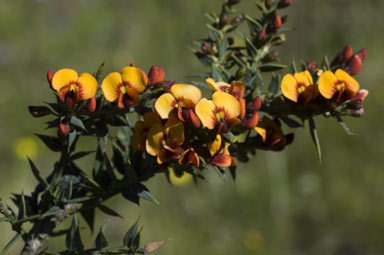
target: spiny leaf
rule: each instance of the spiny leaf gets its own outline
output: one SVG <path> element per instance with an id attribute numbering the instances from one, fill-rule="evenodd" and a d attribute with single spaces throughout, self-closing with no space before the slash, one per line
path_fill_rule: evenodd
<path id="1" fill-rule="evenodd" d="M 71 124 L 84 130 L 86 130 L 86 129 L 82 120 L 78 118 L 73 116 L 70 120 L 70 122 Z"/>
<path id="2" fill-rule="evenodd" d="M 78 152 L 74 154 L 69 158 L 72 160 L 76 160 L 86 156 L 90 154 L 96 152 L 94 151 L 81 151 L 83 152 Z"/>
<path id="3" fill-rule="evenodd" d="M 103 212 L 109 215 L 119 217 L 123 219 L 123 217 L 118 213 L 112 209 L 104 205 L 100 205 L 102 204 L 98 205 L 98 208 Z"/>
<path id="4" fill-rule="evenodd" d="M 346 124 L 340 116 L 336 115 L 335 117 L 338 122 L 348 135 L 354 135 L 350 130 Z"/>
<path id="5" fill-rule="evenodd" d="M 21 233 L 17 233 L 7 244 L 3 249 L 2 252 L 2 254 L 6 253 L 7 250 L 19 239 L 22 235 Z"/>
<path id="6" fill-rule="evenodd" d="M 35 177 L 43 186 L 45 189 L 48 185 L 48 184 L 46 180 L 46 179 L 41 176 L 39 171 L 31 159 L 28 156 L 28 160 L 32 171 L 34 176 L 35 176 Z"/>
<path id="7" fill-rule="evenodd" d="M 107 247 L 108 246 L 108 242 L 107 238 L 104 233 L 105 229 L 105 225 L 101 227 L 95 241 L 95 247 L 100 250 L 101 250 Z"/>
<path id="8" fill-rule="evenodd" d="M 264 64 L 259 67 L 260 71 L 265 72 L 269 72 L 276 71 L 287 68 L 287 66 L 282 64 L 272 63 L 268 63 L 270 64 Z"/>
<path id="9" fill-rule="evenodd" d="M 295 128 L 302 127 L 302 123 L 301 125 L 299 122 L 294 119 L 287 116 L 282 116 L 284 117 L 280 117 L 281 120 L 291 128 Z"/>
<path id="10" fill-rule="evenodd" d="M 97 81 L 100 81 L 100 79 L 102 72 L 104 68 L 105 62 L 103 62 L 99 67 L 95 73 L 94 72 L 94 77 L 95 77 Z"/>
<path id="11" fill-rule="evenodd" d="M 152 202 L 158 205 L 160 204 L 158 200 L 148 191 L 146 190 L 141 191 L 139 194 L 138 192 L 138 196 L 142 198 Z"/>
<path id="12" fill-rule="evenodd" d="M 68 250 L 83 250 L 84 246 L 81 240 L 80 234 L 78 221 L 77 216 L 78 215 L 74 214 L 72 222 L 71 227 L 68 231 L 66 238 L 66 246 Z"/>
<path id="13" fill-rule="evenodd" d="M 314 120 L 311 116 L 309 119 L 309 127 L 311 136 L 314 143 L 316 147 L 320 163 L 321 163 L 321 159 L 322 155 L 321 151 L 320 142 L 317 132 L 317 131 Z"/>
<path id="14" fill-rule="evenodd" d="M 271 82 L 268 88 L 268 90 L 271 94 L 276 95 L 278 94 L 280 86 L 280 75 L 277 74 L 272 77 Z"/>
<path id="15" fill-rule="evenodd" d="M 63 212 L 63 211 L 60 207 L 56 206 L 54 206 L 52 207 L 41 216 L 44 218 L 50 216 L 56 215 Z"/>
<path id="16" fill-rule="evenodd" d="M 94 229 L 95 215 L 95 210 L 97 210 L 93 207 L 89 207 L 91 208 L 86 208 L 80 212 L 81 215 L 88 225 L 92 233 L 93 233 Z"/>
<path id="17" fill-rule="evenodd" d="M 23 220 L 21 219 L 26 218 L 27 214 L 26 216 L 26 204 L 24 194 L 22 191 L 21 195 L 18 208 L 19 210 L 18 216 L 17 219 L 19 220 Z"/>
<path id="18" fill-rule="evenodd" d="M 58 152 L 62 149 L 62 144 L 60 140 L 57 137 L 44 135 L 38 134 L 34 134 L 37 136 L 42 140 L 47 147 L 53 151 Z"/>
<path id="19" fill-rule="evenodd" d="M 129 248 L 137 248 L 138 246 L 139 237 L 140 233 L 138 228 L 138 224 L 139 220 L 137 220 L 130 228 L 125 235 L 123 241 L 124 245 L 128 247 Z"/>

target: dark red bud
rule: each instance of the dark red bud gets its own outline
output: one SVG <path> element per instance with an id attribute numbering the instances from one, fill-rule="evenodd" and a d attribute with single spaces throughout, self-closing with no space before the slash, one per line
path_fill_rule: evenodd
<path id="1" fill-rule="evenodd" d="M 93 98 L 89 99 L 87 104 L 84 109 L 86 114 L 90 114 L 94 112 L 96 108 L 96 101 L 95 97 L 91 97 Z"/>
<path id="2" fill-rule="evenodd" d="M 51 86 L 53 75 L 54 77 L 54 74 L 52 70 L 48 70 L 47 75 L 47 80 Z"/>
<path id="3" fill-rule="evenodd" d="M 219 26 L 221 28 L 225 26 L 228 22 L 228 14 L 224 13 L 222 13 L 220 17 L 220 21 Z"/>
<path id="4" fill-rule="evenodd" d="M 353 51 L 352 47 L 350 45 L 346 45 L 343 51 L 343 61 L 347 61 L 352 57 Z"/>
<path id="5" fill-rule="evenodd" d="M 360 117 L 364 115 L 366 111 L 365 110 L 363 107 L 357 110 L 353 110 L 349 111 L 349 114 L 354 117 Z"/>
<path id="6" fill-rule="evenodd" d="M 135 67 L 135 65 L 136 67 L 135 62 L 131 62 L 130 65 L 131 67 Z"/>
<path id="7" fill-rule="evenodd" d="M 261 107 L 261 100 L 259 96 L 258 96 L 254 99 L 253 99 L 252 103 L 254 111 L 258 111 Z"/>
<path id="8" fill-rule="evenodd" d="M 209 54 L 214 54 L 215 52 L 215 51 L 211 43 L 207 42 L 202 42 L 201 47 L 201 49 L 204 53 Z"/>
<path id="9" fill-rule="evenodd" d="M 317 62 L 313 61 L 309 63 L 307 67 L 308 71 L 311 73 L 317 72 L 316 71 L 316 63 Z"/>
<path id="10" fill-rule="evenodd" d="M 266 33 L 264 29 L 260 30 L 260 31 L 258 35 L 258 39 L 261 41 L 265 39 L 266 37 Z"/>
<path id="11" fill-rule="evenodd" d="M 273 22 L 274 27 L 276 30 L 280 28 L 282 25 L 282 21 L 280 15 L 276 14 L 276 15 Z"/>
<path id="12" fill-rule="evenodd" d="M 293 0 L 280 0 L 277 7 L 279 8 L 279 9 L 288 7 L 292 4 Z"/>
<path id="13" fill-rule="evenodd" d="M 165 73 L 163 69 L 159 66 L 152 66 L 150 70 L 148 75 L 149 77 L 149 85 L 152 86 L 163 81 L 165 76 Z"/>
<path id="14" fill-rule="evenodd" d="M 345 71 L 349 73 L 351 75 L 355 75 L 359 73 L 362 67 L 362 61 L 359 55 L 356 54 L 352 56 L 352 57 L 347 64 Z"/>
<path id="15" fill-rule="evenodd" d="M 59 130 L 58 131 L 59 135 L 65 136 L 70 132 L 70 128 L 68 124 L 61 123 L 59 126 Z"/>
<path id="16" fill-rule="evenodd" d="M 36 118 L 45 116 L 50 114 L 51 112 L 51 111 L 48 107 L 44 106 L 28 106 L 28 109 L 31 115 Z"/>
<path id="17" fill-rule="evenodd" d="M 357 54 L 359 55 L 362 61 L 365 61 L 366 57 L 366 53 L 367 55 L 366 50 L 367 49 L 361 49 Z"/>
<path id="18" fill-rule="evenodd" d="M 233 26 L 238 24 L 244 20 L 244 16 L 241 14 L 239 14 L 230 21 L 230 24 L 233 25 Z"/>

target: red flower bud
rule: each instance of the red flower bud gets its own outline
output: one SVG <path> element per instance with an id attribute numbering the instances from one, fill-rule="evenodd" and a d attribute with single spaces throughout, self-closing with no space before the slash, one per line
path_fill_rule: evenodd
<path id="1" fill-rule="evenodd" d="M 254 111 L 258 111 L 261 107 L 261 101 L 259 96 L 258 96 L 254 99 L 253 99 L 252 103 Z"/>
<path id="2" fill-rule="evenodd" d="M 349 73 L 351 75 L 355 75 L 359 73 L 362 67 L 362 61 L 359 55 L 356 54 L 352 56 L 352 57 L 348 62 L 346 68 L 345 66 L 345 71 Z"/>
<path id="3" fill-rule="evenodd" d="M 264 29 L 260 30 L 260 31 L 258 35 L 258 39 L 261 41 L 263 41 L 266 37 L 266 33 Z"/>
<path id="4" fill-rule="evenodd" d="M 279 29 L 282 25 L 282 21 L 280 15 L 276 14 L 276 15 L 273 22 L 274 28 L 275 30 Z"/>
<path id="5" fill-rule="evenodd" d="M 90 114 L 94 112 L 96 108 L 96 101 L 95 97 L 93 97 L 89 99 L 88 102 L 84 108 L 84 110 L 86 114 Z"/>
<path id="6" fill-rule="evenodd" d="M 308 71 L 311 73 L 317 72 L 316 71 L 316 63 L 317 62 L 313 61 L 309 63 L 307 67 Z"/>
<path id="7" fill-rule="evenodd" d="M 230 24 L 233 25 L 233 26 L 238 24 L 244 20 L 244 16 L 241 14 L 239 14 L 230 21 Z"/>
<path id="8" fill-rule="evenodd" d="M 220 17 L 219 27 L 221 28 L 225 26 L 228 22 L 228 14 L 224 13 L 222 13 Z"/>
<path id="9" fill-rule="evenodd" d="M 50 114 L 51 112 L 51 111 L 48 107 L 44 106 L 28 106 L 28 109 L 31 115 L 36 118 L 45 116 Z"/>
<path id="10" fill-rule="evenodd" d="M 366 53 L 367 55 L 366 50 L 367 49 L 361 49 L 357 54 L 359 55 L 362 61 L 365 61 L 366 57 Z"/>
<path id="11" fill-rule="evenodd" d="M 149 72 L 149 86 L 153 86 L 158 83 L 162 82 L 164 80 L 165 74 L 164 70 L 159 66 L 152 66 Z"/>
<path id="12" fill-rule="evenodd" d="M 54 76 L 54 74 L 52 70 L 48 70 L 47 75 L 47 79 L 50 85 L 51 85 L 53 76 Z"/>
<path id="13" fill-rule="evenodd" d="M 346 61 L 347 61 L 352 57 L 353 51 L 352 47 L 350 45 L 346 45 L 343 51 L 343 60 Z"/>
<path id="14" fill-rule="evenodd" d="M 280 0 L 277 7 L 280 9 L 283 8 L 289 7 L 291 5 L 293 0 Z"/>
<path id="15" fill-rule="evenodd" d="M 70 128 L 68 124 L 61 123 L 59 126 L 58 134 L 64 136 L 65 136 L 70 132 Z"/>

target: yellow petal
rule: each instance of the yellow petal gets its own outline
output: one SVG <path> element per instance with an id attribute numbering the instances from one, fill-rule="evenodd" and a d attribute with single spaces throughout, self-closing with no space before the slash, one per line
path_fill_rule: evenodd
<path id="1" fill-rule="evenodd" d="M 163 127 L 159 122 L 151 127 L 148 133 L 146 143 L 146 149 L 147 153 L 153 156 L 159 155 L 158 154 L 161 147 L 161 142 L 163 138 Z"/>
<path id="2" fill-rule="evenodd" d="M 197 115 L 201 121 L 203 125 L 209 129 L 214 129 L 216 125 L 216 119 L 214 115 L 215 110 L 216 108 L 213 102 L 204 98 L 199 101 L 195 108 L 195 111 Z"/>
<path id="3" fill-rule="evenodd" d="M 230 85 L 224 82 L 215 82 L 214 79 L 210 78 L 208 78 L 207 77 L 206 82 L 212 90 L 217 91 L 224 91 L 230 87 Z"/>
<path id="4" fill-rule="evenodd" d="M 126 67 L 124 67 L 121 72 L 121 75 L 124 82 L 125 83 L 132 88 L 133 88 L 139 93 L 143 92 L 145 89 L 147 85 L 147 79 L 142 71 L 138 68 L 130 66 Z"/>
<path id="5" fill-rule="evenodd" d="M 214 141 L 208 144 L 208 148 L 210 152 L 211 156 L 213 156 L 218 153 L 221 147 L 222 140 L 221 135 L 216 135 L 216 137 Z"/>
<path id="6" fill-rule="evenodd" d="M 169 113 L 174 109 L 176 104 L 176 100 L 173 95 L 169 93 L 165 93 L 158 98 L 155 103 L 155 109 L 162 119 L 166 119 L 169 117 Z"/>
<path id="7" fill-rule="evenodd" d="M 265 142 L 266 138 L 266 129 L 262 127 L 257 126 L 253 128 L 255 129 L 254 130 L 261 136 L 263 141 Z"/>
<path id="8" fill-rule="evenodd" d="M 182 101 L 187 108 L 192 108 L 198 103 L 202 96 L 200 89 L 192 85 L 184 84 L 176 84 L 171 87 L 171 92 L 172 94 L 177 100 Z"/>
<path id="9" fill-rule="evenodd" d="M 313 80 L 311 74 L 307 70 L 302 72 L 296 73 L 295 72 L 294 77 L 298 83 L 300 83 L 306 86 L 306 87 L 313 84 Z"/>
<path id="10" fill-rule="evenodd" d="M 297 102 L 298 96 L 299 94 L 297 88 L 297 82 L 293 75 L 291 74 L 286 74 L 283 78 L 281 84 L 281 90 L 284 97 L 294 102 Z"/>
<path id="11" fill-rule="evenodd" d="M 104 96 L 108 101 L 112 102 L 116 101 L 119 97 L 119 95 L 121 92 L 119 89 L 120 86 L 122 86 L 122 79 L 121 74 L 117 72 L 113 72 L 113 73 L 108 74 L 104 79 L 101 86 Z"/>
<path id="12" fill-rule="evenodd" d="M 226 114 L 227 114 L 226 118 L 234 118 L 240 115 L 240 104 L 236 98 L 229 94 L 224 92 L 218 91 L 219 92 L 215 92 L 212 96 L 212 101 L 218 109 L 224 109 Z"/>
<path id="13" fill-rule="evenodd" d="M 82 100 L 86 100 L 91 98 L 95 96 L 97 91 L 98 85 L 97 81 L 95 78 L 95 77 L 88 73 L 82 73 L 79 78 L 78 80 L 79 94 L 79 99 Z"/>
<path id="14" fill-rule="evenodd" d="M 57 92 L 62 88 L 72 83 L 73 84 L 77 82 L 78 78 L 78 74 L 75 70 L 71 69 L 59 69 L 54 75 L 52 79 L 52 88 L 56 90 Z"/>
<path id="15" fill-rule="evenodd" d="M 359 84 L 354 78 L 344 71 L 340 69 L 339 69 L 335 72 L 335 76 L 339 79 L 337 80 L 342 80 L 346 82 L 348 84 L 346 84 L 349 89 L 356 93 L 360 88 Z"/>
<path id="16" fill-rule="evenodd" d="M 336 92 L 337 92 L 337 88 L 336 85 L 338 81 L 337 77 L 330 71 L 325 71 L 327 72 L 322 73 L 318 81 L 318 88 L 320 93 L 324 98 L 331 99 Z"/>
<path id="17" fill-rule="evenodd" d="M 184 142 L 184 127 L 183 122 L 180 121 L 180 120 L 173 118 L 169 118 L 171 119 L 168 119 L 164 127 L 164 133 L 168 136 L 166 137 L 171 137 L 176 141 L 181 144 Z"/>

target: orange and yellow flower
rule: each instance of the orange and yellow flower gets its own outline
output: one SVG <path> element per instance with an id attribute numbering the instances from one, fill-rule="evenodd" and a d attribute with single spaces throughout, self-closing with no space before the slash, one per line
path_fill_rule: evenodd
<path id="1" fill-rule="evenodd" d="M 360 87 L 358 82 L 346 72 L 338 68 L 335 73 L 329 71 L 323 72 L 319 79 L 318 84 L 320 93 L 324 98 L 329 99 L 334 98 L 338 101 L 344 102 L 345 101 L 354 98 L 359 90 Z"/>
<path id="2" fill-rule="evenodd" d="M 204 126 L 209 129 L 216 129 L 218 133 L 225 132 L 232 127 L 239 123 L 240 121 L 239 117 L 240 113 L 240 104 L 237 99 L 233 96 L 227 93 L 220 91 L 216 91 L 212 96 L 212 101 L 204 98 L 200 100 L 195 109 L 197 115 L 200 119 L 203 125 Z"/>
<path id="3" fill-rule="evenodd" d="M 63 102 L 69 106 L 73 107 L 78 101 L 90 99 L 96 95 L 98 84 L 95 78 L 91 74 L 87 73 L 83 73 L 79 76 L 75 70 L 71 69 L 59 69 L 53 76 L 51 81 L 51 85 L 53 89 L 57 92 L 59 97 Z"/>
<path id="4" fill-rule="evenodd" d="M 177 109 L 177 116 L 180 120 L 184 122 L 188 119 L 196 126 L 200 126 L 200 122 L 196 115 L 194 111 L 196 105 L 200 100 L 202 96 L 200 89 L 192 85 L 184 84 L 176 84 L 171 87 L 170 93 L 165 93 L 159 97 L 155 103 L 155 108 L 158 113 L 162 119 L 166 119 L 170 117 L 170 113 Z"/>
<path id="5" fill-rule="evenodd" d="M 284 97 L 294 102 L 303 101 L 305 104 L 316 99 L 319 93 L 317 86 L 313 84 L 313 79 L 311 74 L 307 70 L 302 72 L 296 73 L 294 75 L 290 74 L 286 74 L 283 78 L 281 84 L 281 90 Z"/>
<path id="6" fill-rule="evenodd" d="M 193 147 L 190 147 L 186 150 L 185 150 L 181 156 L 178 161 L 180 165 L 190 165 L 192 164 L 196 166 L 197 167 L 199 167 L 200 163 L 200 159 L 198 155 L 194 149 Z"/>
<path id="7" fill-rule="evenodd" d="M 139 94 L 145 90 L 147 86 L 148 82 L 148 78 L 146 74 L 140 69 L 136 67 L 132 66 L 127 66 L 122 69 L 121 73 L 117 72 L 113 72 L 107 75 L 103 81 L 101 86 L 104 96 L 108 101 L 113 102 L 117 102 L 120 108 L 127 108 L 132 106 L 136 104 L 139 98 Z"/>
<path id="8" fill-rule="evenodd" d="M 148 132 L 150 128 L 156 124 L 161 124 L 161 120 L 157 114 L 153 112 L 145 112 L 143 116 L 143 120 L 138 120 L 135 125 L 132 137 L 132 147 L 136 150 L 140 151 L 145 150 L 146 146 L 146 141 Z"/>
<path id="9" fill-rule="evenodd" d="M 169 118 L 164 126 L 160 123 L 155 123 L 150 129 L 147 136 L 146 145 L 146 149 L 147 153 L 153 156 L 157 156 L 157 160 L 158 164 L 162 164 L 172 159 L 178 159 L 182 153 L 181 145 L 183 144 L 184 140 L 184 127 L 183 123 L 179 120 L 174 118 Z"/>
<path id="10" fill-rule="evenodd" d="M 210 164 L 218 166 L 225 167 L 235 166 L 236 164 L 236 160 L 231 156 L 230 155 L 228 148 L 230 144 L 228 142 L 227 144 L 222 142 L 222 138 L 221 135 L 216 135 L 216 137 L 214 141 L 208 144 L 208 148 L 211 156 L 210 163 Z"/>
<path id="11" fill-rule="evenodd" d="M 256 140 L 257 146 L 258 148 L 262 149 L 278 151 L 282 150 L 287 145 L 293 142 L 293 133 L 285 135 L 281 129 L 281 123 L 277 120 L 273 120 L 266 116 L 264 116 L 261 122 L 259 122 L 258 126 L 254 128 L 259 135 L 259 139 Z"/>

